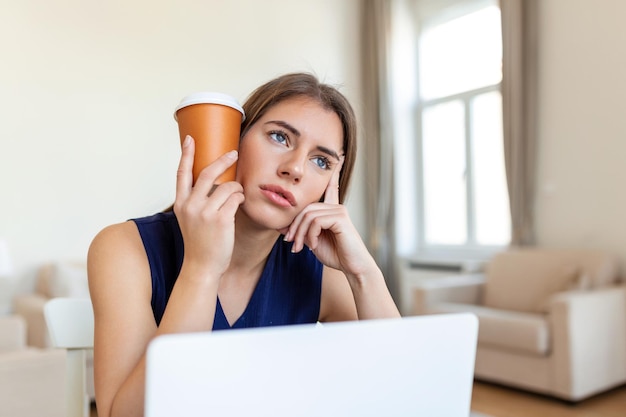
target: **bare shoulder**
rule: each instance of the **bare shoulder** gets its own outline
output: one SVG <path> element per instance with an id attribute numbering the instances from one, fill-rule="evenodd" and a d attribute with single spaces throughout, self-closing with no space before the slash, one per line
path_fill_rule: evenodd
<path id="1" fill-rule="evenodd" d="M 97 234 L 90 245 L 89 254 L 89 259 L 97 259 L 101 256 L 113 253 L 119 251 L 124 252 L 130 249 L 137 249 L 141 244 L 141 240 L 136 225 L 131 221 L 115 224 L 106 227 Z"/>
<path id="2" fill-rule="evenodd" d="M 322 290 L 319 320 L 323 322 L 338 321 L 357 320 L 358 318 L 356 306 L 352 291 L 344 274 L 338 270 L 324 266 L 322 280 Z"/>
<path id="3" fill-rule="evenodd" d="M 122 289 L 124 293 L 151 292 L 149 265 L 143 244 L 137 228 L 134 222 L 128 221 L 108 226 L 98 233 L 91 243 L 88 254 L 88 273 L 90 290 L 94 304 L 103 296 L 112 291 L 119 295 Z"/>

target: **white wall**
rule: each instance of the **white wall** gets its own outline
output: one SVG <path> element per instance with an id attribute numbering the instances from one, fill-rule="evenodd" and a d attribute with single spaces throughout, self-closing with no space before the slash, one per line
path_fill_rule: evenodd
<path id="1" fill-rule="evenodd" d="M 626 195 L 624 182 L 626 175 L 626 32 L 624 24 L 626 4 L 623 0 L 541 0 L 540 4 L 541 20 L 540 35 L 539 154 L 536 211 L 538 243 L 546 246 L 589 247 L 610 250 L 620 255 L 626 266 Z"/>
<path id="2" fill-rule="evenodd" d="M 15 265 L 18 290 L 31 280 L 37 265 L 48 260 L 84 259 L 91 239 L 105 225 L 162 210 L 174 200 L 175 172 L 179 155 L 178 132 L 171 113 L 182 96 L 197 90 L 214 90 L 229 93 L 243 101 L 253 88 L 281 73 L 299 70 L 315 72 L 323 81 L 343 85 L 342 89 L 359 111 L 359 83 L 358 0 L 223 0 L 181 0 L 169 2 L 142 0 L 89 1 L 79 0 L 0 0 L 0 237 L 7 239 Z M 358 228 L 363 227 L 358 180 L 348 203 Z"/>
<path id="3" fill-rule="evenodd" d="M 84 259 L 90 239 L 105 225 L 162 209 L 173 200 L 174 177 L 179 151 L 172 109 L 183 95 L 201 89 L 222 90 L 243 100 L 252 88 L 283 71 L 312 70 L 327 81 L 344 84 L 343 90 L 359 109 L 358 32 L 359 0 L 255 0 L 151 2 L 147 0 L 92 2 L 80 0 L 0 0 L 0 234 L 10 245 L 18 279 L 28 282 L 37 265 L 50 259 Z M 538 243 L 546 246 L 593 247 L 616 251 L 626 263 L 626 198 L 621 180 L 626 177 L 626 81 L 626 31 L 623 27 L 626 3 L 621 0 L 541 0 L 539 146 L 536 213 Z M 363 231 L 362 187 L 357 180 L 348 202 L 355 222 Z"/>

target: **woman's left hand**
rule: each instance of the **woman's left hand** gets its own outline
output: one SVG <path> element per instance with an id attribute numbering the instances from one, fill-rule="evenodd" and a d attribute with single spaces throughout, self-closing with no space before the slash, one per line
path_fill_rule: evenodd
<path id="1" fill-rule="evenodd" d="M 345 206 L 339 203 L 339 174 L 341 170 L 341 164 L 338 164 L 325 191 L 324 202 L 310 204 L 296 217 L 285 233 L 285 240 L 293 242 L 292 252 L 300 252 L 305 245 L 309 247 L 320 261 L 326 266 L 343 271 L 347 275 L 360 275 L 375 266 L 375 262 L 368 251 L 358 232 L 352 223 Z"/>

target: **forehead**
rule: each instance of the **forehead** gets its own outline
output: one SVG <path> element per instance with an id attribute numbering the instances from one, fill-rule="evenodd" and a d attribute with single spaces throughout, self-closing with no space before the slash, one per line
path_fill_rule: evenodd
<path id="1" fill-rule="evenodd" d="M 288 123 L 300 132 L 302 137 L 309 137 L 314 139 L 323 140 L 327 146 L 332 145 L 333 149 L 340 150 L 343 148 L 343 129 L 341 121 L 338 115 L 332 110 L 325 108 L 317 101 L 311 98 L 305 97 L 297 97 L 282 101 L 268 109 L 264 115 L 259 121 L 261 125 L 266 124 L 272 121 L 279 121 Z"/>

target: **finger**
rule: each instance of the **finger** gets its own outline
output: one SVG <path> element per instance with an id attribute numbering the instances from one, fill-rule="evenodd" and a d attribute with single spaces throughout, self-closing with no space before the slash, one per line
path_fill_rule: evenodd
<path id="1" fill-rule="evenodd" d="M 305 213 L 300 213 L 294 221 L 290 227 L 289 235 L 289 239 L 292 243 L 291 252 L 296 253 L 300 251 L 302 247 L 302 243 L 304 236 L 306 232 L 305 220 Z"/>
<path id="2" fill-rule="evenodd" d="M 191 136 L 187 135 L 183 142 L 181 156 L 177 172 L 176 191 L 176 201 L 183 201 L 187 199 L 191 191 L 193 182 L 193 175 L 192 171 L 195 149 L 195 142 Z"/>
<path id="3" fill-rule="evenodd" d="M 203 198 L 210 194 L 215 184 L 216 179 L 238 160 L 238 152 L 234 150 L 226 153 L 221 156 L 202 170 L 198 176 L 194 189 L 196 194 Z"/>
<path id="4" fill-rule="evenodd" d="M 293 241 L 292 251 L 297 252 L 303 249 L 305 242 L 309 242 L 311 249 L 317 246 L 318 238 L 324 230 L 328 230 L 334 233 L 340 232 L 341 228 L 339 227 L 340 219 L 345 216 L 343 208 L 335 208 L 331 209 L 323 209 L 311 211 L 304 216 L 299 224 L 294 236 Z"/>
<path id="5" fill-rule="evenodd" d="M 298 252 L 304 248 L 305 240 L 316 218 L 325 214 L 329 211 L 325 210 L 310 210 L 302 216 L 297 224 L 294 232 L 293 239 L 292 252 Z"/>
<path id="6" fill-rule="evenodd" d="M 228 218 L 233 218 L 239 207 L 243 203 L 245 199 L 243 192 L 237 192 L 230 195 L 226 200 L 220 209 L 220 210 L 224 215 L 230 217 Z"/>
<path id="7" fill-rule="evenodd" d="M 292 222 L 288 227 L 288 231 L 285 235 L 285 240 L 289 241 L 293 241 L 301 222 L 302 222 L 304 217 L 306 213 L 314 209 L 316 203 L 307 206 L 296 216 Z"/>
<path id="8" fill-rule="evenodd" d="M 232 181 L 218 185 L 211 189 L 210 195 L 200 195 L 200 193 L 194 194 L 191 198 L 192 204 L 201 206 L 210 211 L 216 211 L 221 210 L 226 201 L 234 194 L 238 193 L 243 195 L 243 187 L 237 182 Z"/>
<path id="9" fill-rule="evenodd" d="M 218 209 L 220 209 L 227 199 L 231 197 L 234 194 L 238 193 L 243 195 L 243 188 L 241 184 L 234 181 L 230 181 L 219 185 L 216 185 L 214 190 L 211 195 L 211 199 L 215 201 L 216 207 Z"/>
<path id="10" fill-rule="evenodd" d="M 319 241 L 319 237 L 323 230 L 322 223 L 319 221 L 322 220 L 318 218 L 310 224 L 306 236 L 306 242 L 308 242 L 307 246 L 313 250 L 316 249 Z"/>
<path id="11" fill-rule="evenodd" d="M 328 185 L 325 192 L 324 199 L 324 203 L 333 204 L 339 204 L 339 183 L 340 173 L 342 168 L 343 162 L 343 157 L 340 162 L 336 166 L 334 170 Z"/>

